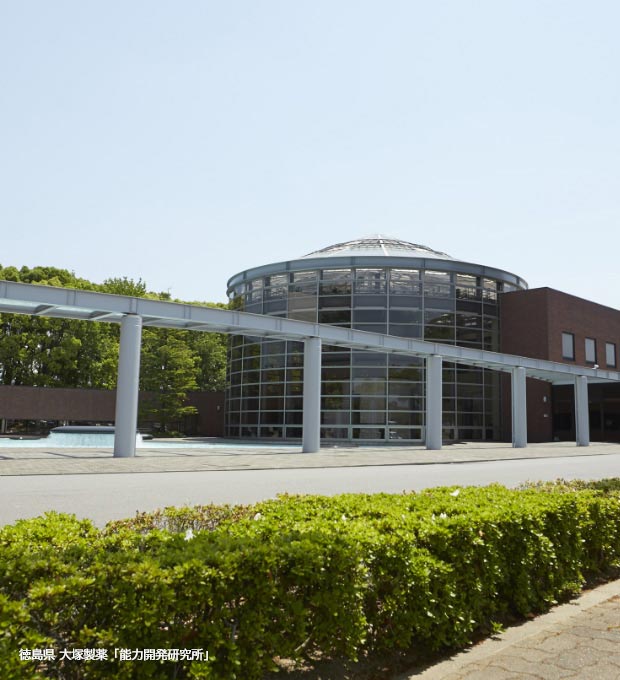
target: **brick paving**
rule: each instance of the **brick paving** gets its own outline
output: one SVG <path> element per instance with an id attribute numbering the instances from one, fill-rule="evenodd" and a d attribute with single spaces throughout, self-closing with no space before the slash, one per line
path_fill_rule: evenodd
<path id="1" fill-rule="evenodd" d="M 422 671 L 401 675 L 396 680 L 512 680 L 620 680 L 620 579 L 588 591 L 568 604 L 557 607 L 549 613 L 510 629 L 503 633 L 449 659 Z"/>

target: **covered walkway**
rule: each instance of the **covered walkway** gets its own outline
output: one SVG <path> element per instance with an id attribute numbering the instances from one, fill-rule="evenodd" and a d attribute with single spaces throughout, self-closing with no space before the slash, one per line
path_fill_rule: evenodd
<path id="1" fill-rule="evenodd" d="M 620 382 L 620 373 L 450 345 L 281 318 L 186 304 L 69 289 L 0 281 L 0 312 L 104 322 L 120 323 L 121 328 L 116 407 L 114 457 L 134 457 L 135 453 L 141 338 L 143 325 L 206 332 L 215 332 L 304 341 L 303 452 L 314 453 L 320 450 L 320 397 L 321 347 L 323 343 L 359 349 L 422 357 L 426 364 L 426 414 L 425 443 L 428 450 L 440 450 L 442 445 L 442 361 L 447 361 L 506 372 L 511 375 L 512 409 L 512 445 L 516 448 L 527 447 L 526 392 L 526 376 L 558 384 L 573 384 L 575 390 L 576 446 L 589 446 L 588 382 Z"/>

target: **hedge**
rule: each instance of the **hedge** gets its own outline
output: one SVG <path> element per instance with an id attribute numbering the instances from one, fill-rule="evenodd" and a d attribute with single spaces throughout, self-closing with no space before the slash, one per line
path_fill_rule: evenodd
<path id="1" fill-rule="evenodd" d="M 594 489 L 562 483 L 511 490 L 497 485 L 483 488 L 441 488 L 401 495 L 284 496 L 249 507 L 208 506 L 158 511 L 97 530 L 90 522 L 53 513 L 0 529 L 0 675 L 3 679 L 44 678 L 203 678 L 228 680 L 260 678 L 284 659 L 299 659 L 306 655 L 335 658 L 395 650 L 442 650 L 466 645 L 478 631 L 492 630 L 495 621 L 542 612 L 559 600 L 577 592 L 588 578 L 613 573 L 620 565 L 620 483 Z M 20 661 L 19 649 L 208 649 L 208 661 L 147 661 L 95 660 Z"/>

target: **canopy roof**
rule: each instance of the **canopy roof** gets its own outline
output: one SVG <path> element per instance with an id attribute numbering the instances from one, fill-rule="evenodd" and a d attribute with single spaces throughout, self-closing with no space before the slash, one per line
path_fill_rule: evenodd
<path id="1" fill-rule="evenodd" d="M 447 361 L 504 371 L 519 367 L 525 368 L 528 376 L 559 384 L 572 384 L 576 376 L 586 376 L 589 382 L 620 382 L 620 373 L 616 372 L 451 345 L 270 316 L 150 299 L 4 281 L 0 281 L 0 312 L 94 321 L 121 322 L 125 315 L 139 315 L 145 326 L 172 328 L 208 332 L 218 332 L 302 341 L 313 337 L 320 338 L 325 344 L 421 357 L 440 354 Z"/>

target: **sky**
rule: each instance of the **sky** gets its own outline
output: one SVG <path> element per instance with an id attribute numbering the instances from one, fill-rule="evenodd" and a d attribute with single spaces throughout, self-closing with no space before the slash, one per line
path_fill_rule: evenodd
<path id="1" fill-rule="evenodd" d="M 244 269 L 298 257 L 331 244 L 378 233 L 428 246 L 462 260 L 500 268 L 521 275 L 531 287 L 548 286 L 620 309 L 620 4 L 615 1 L 533 0 L 225 0 L 105 0 L 0 0 L 0 265 L 57 266 L 95 282 L 117 276 L 143 280 L 151 290 L 184 300 L 225 302 L 227 279 Z"/>

